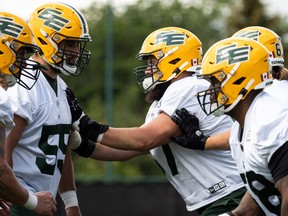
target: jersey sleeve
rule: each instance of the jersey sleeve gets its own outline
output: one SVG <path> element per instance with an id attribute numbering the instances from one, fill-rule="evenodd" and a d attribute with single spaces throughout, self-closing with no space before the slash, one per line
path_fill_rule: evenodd
<path id="1" fill-rule="evenodd" d="M 3 125 L 5 129 L 10 129 L 14 126 L 13 119 L 13 113 L 11 108 L 11 104 L 6 94 L 5 90 L 1 87 L 0 88 L 0 121 Z"/>
<path id="2" fill-rule="evenodd" d="M 232 119 L 229 116 L 225 115 L 218 117 L 211 115 L 207 116 L 202 109 L 199 104 L 197 97 L 197 92 L 205 90 L 209 87 L 209 83 L 205 80 L 198 79 L 196 78 L 187 78 L 177 81 L 171 85 L 169 87 L 166 91 L 161 100 L 159 112 L 164 112 L 170 116 L 174 113 L 176 109 L 186 108 L 190 113 L 194 115 L 199 119 L 200 125 L 199 125 L 201 130 L 206 136 L 210 136 L 225 131 L 231 127 L 233 123 Z"/>
<path id="3" fill-rule="evenodd" d="M 15 85 L 7 90 L 7 93 L 11 104 L 12 112 L 26 120 L 29 123 L 31 123 L 33 119 L 33 110 L 35 110 L 35 106 L 33 105 L 33 101 L 30 99 L 34 97 L 37 98 L 34 94 L 36 94 L 35 89 L 27 90 L 22 87 L 19 85 Z"/>
<path id="4" fill-rule="evenodd" d="M 192 96 L 192 95 L 196 95 L 198 84 L 192 85 L 193 81 L 191 78 L 187 78 L 180 80 L 173 83 L 168 87 L 165 93 L 161 99 L 159 103 L 159 113 L 164 112 L 170 116 L 174 113 L 176 109 L 185 108 L 190 112 L 194 114 L 195 114 L 195 111 L 199 106 L 196 96 Z M 187 83 L 186 79 L 191 81 L 191 83 Z"/>

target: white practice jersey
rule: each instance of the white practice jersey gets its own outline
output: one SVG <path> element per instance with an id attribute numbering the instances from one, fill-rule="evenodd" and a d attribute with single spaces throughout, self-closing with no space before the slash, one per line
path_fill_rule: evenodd
<path id="1" fill-rule="evenodd" d="M 244 186 L 237 169 L 236 164 L 231 155 L 230 151 L 209 150 L 211 151 L 191 150 L 183 147 L 173 142 L 150 150 L 150 152 L 153 157 L 165 172 L 167 178 L 180 194 L 186 203 L 187 211 L 192 211 L 211 203 Z M 227 116 L 217 117 L 211 115 L 207 116 L 202 110 L 197 100 L 196 93 L 200 91 L 205 90 L 210 86 L 207 81 L 191 76 L 180 80 L 173 83 L 168 87 L 161 100 L 154 102 L 151 106 L 146 117 L 146 123 L 150 122 L 162 112 L 164 112 L 170 116 L 178 109 L 184 107 L 198 118 L 200 123 L 200 128 L 205 135 L 213 135 L 230 129 L 232 122 L 231 118 Z"/>
<path id="2" fill-rule="evenodd" d="M 288 119 L 288 107 L 286 106 L 280 101 L 265 92 L 261 92 L 254 100 L 246 114 L 244 129 L 242 132 L 237 121 L 232 126 L 230 137 L 231 152 L 237 163 L 237 165 L 243 179 L 246 183 L 247 188 L 252 196 L 267 215 L 280 215 L 280 193 L 275 187 L 275 183 L 272 177 L 268 164 L 272 156 L 275 152 L 280 147 L 288 140 L 288 129 L 287 125 Z M 242 140 L 240 138 L 242 133 Z"/>
<path id="3" fill-rule="evenodd" d="M 288 80 L 281 80 L 281 81 L 274 79 L 272 85 L 266 87 L 263 91 L 267 92 L 268 93 L 272 96 L 285 103 L 286 104 L 288 104 L 288 93 L 287 95 L 288 89 Z"/>
<path id="4" fill-rule="evenodd" d="M 7 92 L 11 101 L 13 112 L 26 120 L 28 124 L 24 130 L 22 136 L 13 152 L 13 170 L 16 176 L 23 186 L 29 190 L 34 192 L 43 191 L 49 191 L 56 196 L 66 151 L 68 138 L 72 119 L 69 106 L 65 95 L 66 84 L 58 75 L 57 80 L 57 95 L 43 74 L 41 72 L 39 78 L 32 90 L 26 90 L 18 84 L 8 90 Z"/>
<path id="5" fill-rule="evenodd" d="M 7 94 L 5 90 L 1 87 L 0 88 L 0 121 L 7 131 L 8 131 L 14 126 L 13 119 L 13 113 L 12 111 L 10 102 L 7 96 Z"/>

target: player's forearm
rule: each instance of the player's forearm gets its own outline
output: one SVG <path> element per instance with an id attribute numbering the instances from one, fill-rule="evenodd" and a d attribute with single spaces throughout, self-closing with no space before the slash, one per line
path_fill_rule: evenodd
<path id="1" fill-rule="evenodd" d="M 232 213 L 236 216 L 261 216 L 263 215 L 261 210 L 256 203 L 249 193 L 250 192 L 246 192 L 246 193 L 241 200 L 241 201 L 237 208 L 232 211 Z"/>
<path id="2" fill-rule="evenodd" d="M 96 160 L 109 161 L 121 161 L 123 162 L 138 156 L 140 156 L 148 153 L 149 152 L 145 152 L 126 150 L 121 150 L 113 148 L 97 143 L 93 153 L 89 156 L 91 158 Z"/>
<path id="3" fill-rule="evenodd" d="M 288 214 L 288 183 L 288 176 L 286 175 L 275 183 L 276 188 L 278 189 L 281 194 L 281 199 L 282 197 L 281 204 L 281 216 L 287 216 Z"/>
<path id="4" fill-rule="evenodd" d="M 74 180 L 74 173 L 72 161 L 71 156 L 71 154 L 69 150 L 67 150 L 66 153 L 64 162 L 63 167 L 60 183 L 59 184 L 58 191 L 60 194 L 66 191 L 72 190 L 76 190 L 76 188 Z"/>
<path id="5" fill-rule="evenodd" d="M 0 198 L 7 201 L 15 204 L 22 205 L 27 201 L 28 197 L 28 192 L 18 181 L 12 170 L 12 169 L 8 164 L 5 157 L 5 136 L 6 138 L 4 126 L 3 128 L 1 125 L 0 130 L 0 186 L 1 184 L 0 191 Z"/>
<path id="6" fill-rule="evenodd" d="M 147 135 L 144 128 L 137 128 L 139 127 L 131 128 L 112 128 L 110 127 L 108 131 L 105 132 L 103 137 L 100 143 L 110 147 L 118 149 L 127 150 L 146 151 L 153 148 L 157 146 L 157 140 L 153 139 Z"/>
<path id="7" fill-rule="evenodd" d="M 230 134 L 230 130 L 223 132 L 209 137 L 206 142 L 205 146 L 205 150 L 228 150 L 230 149 L 229 140 Z"/>
<path id="8" fill-rule="evenodd" d="M 18 181 L 12 170 L 9 166 L 5 161 L 2 161 L 0 166 L 0 186 L 1 184 L 0 191 L 0 198 L 7 201 L 18 205 L 22 205 L 27 201 L 28 197 L 28 192 Z"/>

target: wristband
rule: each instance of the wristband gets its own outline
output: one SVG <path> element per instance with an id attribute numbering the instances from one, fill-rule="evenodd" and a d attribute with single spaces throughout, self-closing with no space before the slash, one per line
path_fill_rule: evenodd
<path id="1" fill-rule="evenodd" d="M 227 212 L 219 215 L 217 216 L 236 216 L 231 212 Z"/>
<path id="2" fill-rule="evenodd" d="M 65 209 L 70 208 L 68 207 L 78 206 L 78 201 L 76 193 L 76 191 L 72 191 L 73 190 L 69 191 L 66 191 L 60 194 L 61 197 L 64 203 L 65 207 Z"/>
<path id="3" fill-rule="evenodd" d="M 83 157 L 87 158 L 94 152 L 96 145 L 96 143 L 86 138 L 84 138 L 81 143 L 79 147 L 75 149 L 71 149 L 79 155 Z"/>
<path id="4" fill-rule="evenodd" d="M 102 139 L 103 139 L 104 133 L 100 133 L 102 134 L 99 134 L 97 138 L 97 142 L 101 143 Z"/>
<path id="5" fill-rule="evenodd" d="M 37 197 L 32 193 L 33 192 L 28 191 L 28 198 L 24 205 L 22 206 L 30 210 L 34 209 L 37 205 L 38 201 Z"/>

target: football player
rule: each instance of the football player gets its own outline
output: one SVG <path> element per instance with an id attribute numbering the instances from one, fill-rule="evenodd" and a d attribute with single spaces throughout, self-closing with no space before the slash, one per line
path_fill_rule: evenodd
<path id="1" fill-rule="evenodd" d="M 78 116 L 83 115 L 73 125 L 80 131 L 82 142 L 77 151 L 80 155 L 96 159 L 107 160 L 123 160 L 132 157 L 134 152 L 134 156 L 150 153 L 164 171 L 169 181 L 181 195 L 186 204 L 188 212 L 196 210 L 202 215 L 217 215 L 236 208 L 245 192 L 244 185 L 237 171 L 236 164 L 231 155 L 230 151 L 197 151 L 186 149 L 172 141 L 170 137 L 181 133 L 180 128 L 169 118 L 177 108 L 185 107 L 199 118 L 203 131 L 210 135 L 228 130 L 232 124 L 232 120 L 227 116 L 218 117 L 206 115 L 200 107 L 195 96 L 197 92 L 208 88 L 209 84 L 206 80 L 198 80 L 196 76 L 201 68 L 202 50 L 202 44 L 196 35 L 185 29 L 174 27 L 167 27 L 156 30 L 147 36 L 137 57 L 137 59 L 145 64 L 134 69 L 136 81 L 141 90 L 146 94 L 146 101 L 151 104 L 147 114 L 145 122 L 141 127 L 121 128 L 113 128 L 93 121 L 79 109 Z M 71 101 L 75 100 L 75 96 L 71 95 Z M 75 113 L 74 105 L 70 111 Z M 116 149 L 127 150 L 117 152 Z M 108 147 L 114 148 L 110 152 Z M 78 145 L 73 144 L 73 148 Z"/>
<path id="2" fill-rule="evenodd" d="M 274 78 L 273 83 L 263 90 L 287 104 L 288 100 L 286 92 L 288 87 L 287 84 L 288 84 L 287 80 L 288 76 L 287 70 L 284 66 L 284 54 L 282 46 L 281 39 L 275 32 L 270 29 L 260 26 L 249 26 L 251 27 L 246 27 L 236 32 L 232 37 L 248 38 L 259 42 L 267 48 L 269 52 L 269 60 L 272 67 L 272 77 Z M 230 149 L 229 140 L 230 132 L 221 133 L 202 140 L 205 140 L 205 142 L 200 142 L 201 139 L 198 137 L 206 136 L 199 130 L 199 124 L 194 124 L 197 122 L 197 118 L 189 113 L 187 110 L 183 109 L 181 110 L 177 110 L 172 118 L 184 131 L 185 135 L 177 139 L 177 143 L 188 148 L 205 150 L 212 149 Z M 236 214 L 238 213 L 236 208 L 236 210 L 232 212 Z"/>
<path id="3" fill-rule="evenodd" d="M 67 143 L 72 119 L 69 106 L 66 97 L 66 91 L 67 86 L 64 81 L 60 78 L 59 74 L 72 75 L 76 76 L 80 74 L 86 66 L 90 58 L 90 52 L 85 49 L 86 42 L 91 41 L 88 26 L 84 17 L 78 10 L 64 3 L 46 3 L 35 9 L 30 18 L 28 23 L 33 31 L 37 45 L 41 48 L 42 52 L 32 56 L 32 60 L 44 65 L 39 76 L 38 80 L 32 89 L 28 91 L 16 85 L 7 91 L 9 97 L 12 102 L 12 107 L 15 114 L 14 117 L 15 126 L 10 133 L 7 139 L 7 159 L 12 166 L 13 163 L 13 169 L 17 177 L 23 186 L 31 192 L 46 191 L 50 191 L 55 198 L 58 191 L 64 202 L 67 215 L 81 215 L 75 189 L 72 165 L 70 152 L 67 147 Z M 28 216 L 34 213 L 17 205 L 12 205 L 11 212 L 15 215 L 23 215 Z M 34 74 L 34 67 L 30 72 Z"/>
<path id="4" fill-rule="evenodd" d="M 0 178 L 1 186 L 0 195 L 1 199 L 24 207 L 33 211 L 34 213 L 44 215 L 52 215 L 56 210 L 56 202 L 50 192 L 37 192 L 29 191 L 21 185 L 15 176 L 12 170 L 5 160 L 5 143 L 6 135 L 14 125 L 13 120 L 13 114 L 9 100 L 6 94 L 5 90 L 13 86 L 17 83 L 28 90 L 31 89 L 37 80 L 40 71 L 41 65 L 28 58 L 33 54 L 40 51 L 39 47 L 36 46 L 33 35 L 31 30 L 24 20 L 17 16 L 6 12 L 0 12 L 0 85 L 1 98 L 0 103 L 0 169 Z M 1 203 L 1 215 L 9 215 L 9 211 L 5 205 L 5 203 Z M 32 74 L 31 70 L 33 67 L 35 69 Z"/>
<path id="5" fill-rule="evenodd" d="M 229 142 L 230 142 L 231 151 L 237 163 L 238 169 L 249 192 L 266 215 L 286 215 L 288 211 L 286 203 L 287 186 L 287 167 L 285 159 L 285 155 L 287 151 L 287 141 L 288 129 L 286 124 L 288 116 L 287 104 L 265 90 L 262 89 L 272 84 L 271 67 L 272 66 L 270 62 L 271 52 L 260 43 L 250 39 L 233 37 L 219 42 L 212 46 L 205 55 L 203 61 L 203 69 L 201 77 L 210 80 L 211 84 L 208 90 L 198 93 L 198 100 L 204 110 L 208 114 L 221 110 L 222 113 L 226 113 L 236 120 L 231 129 Z M 176 116 L 186 133 L 191 133 L 183 124 L 184 116 Z M 203 98 L 210 97 L 214 105 L 208 106 Z"/>

